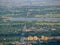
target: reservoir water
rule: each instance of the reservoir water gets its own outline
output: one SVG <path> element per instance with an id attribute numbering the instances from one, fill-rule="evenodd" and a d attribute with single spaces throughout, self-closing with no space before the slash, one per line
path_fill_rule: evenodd
<path id="1" fill-rule="evenodd" d="M 33 21 L 37 20 L 42 21 L 60 21 L 60 18 L 10 18 L 11 21 L 27 21 L 32 20 Z"/>

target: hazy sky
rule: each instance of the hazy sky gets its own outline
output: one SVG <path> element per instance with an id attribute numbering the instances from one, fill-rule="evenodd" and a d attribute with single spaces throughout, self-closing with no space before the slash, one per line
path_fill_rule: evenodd
<path id="1" fill-rule="evenodd" d="M 60 0 L 0 0 L 0 2 L 16 2 L 27 1 L 41 1 L 45 2 L 56 1 L 60 1 Z"/>
<path id="2" fill-rule="evenodd" d="M 28 5 L 32 4 L 30 5 L 60 5 L 60 0 L 0 0 L 0 5 L 9 6 L 15 6 L 13 5 L 17 6 Z"/>

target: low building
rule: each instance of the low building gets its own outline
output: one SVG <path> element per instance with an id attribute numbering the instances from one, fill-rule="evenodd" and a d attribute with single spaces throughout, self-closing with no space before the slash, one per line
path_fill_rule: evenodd
<path id="1" fill-rule="evenodd" d="M 3 45 L 3 43 L 0 43 L 0 45 Z"/>

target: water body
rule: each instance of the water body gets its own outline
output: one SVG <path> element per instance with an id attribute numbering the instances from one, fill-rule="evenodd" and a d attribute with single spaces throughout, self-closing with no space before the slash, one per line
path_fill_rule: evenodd
<path id="1" fill-rule="evenodd" d="M 30 21 L 28 20 L 33 21 L 37 20 L 42 21 L 60 21 L 60 18 L 10 18 L 11 21 Z"/>

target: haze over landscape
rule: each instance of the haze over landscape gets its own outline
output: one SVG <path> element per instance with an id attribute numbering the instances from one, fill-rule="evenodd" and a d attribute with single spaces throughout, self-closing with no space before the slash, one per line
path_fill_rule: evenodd
<path id="1" fill-rule="evenodd" d="M 34 5 L 40 6 L 43 5 L 43 6 L 46 5 L 60 5 L 59 1 L 60 3 L 60 0 L 0 0 L 0 5 L 5 6 L 21 6 Z"/>
<path id="2" fill-rule="evenodd" d="M 60 0 L 0 0 L 0 45 L 60 45 Z"/>

